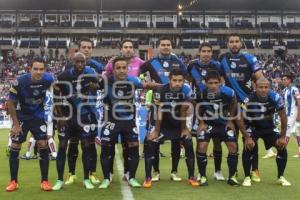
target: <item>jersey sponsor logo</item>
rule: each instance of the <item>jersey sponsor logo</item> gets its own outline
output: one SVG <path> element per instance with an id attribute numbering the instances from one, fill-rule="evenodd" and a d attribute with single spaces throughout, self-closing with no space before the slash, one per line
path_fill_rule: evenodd
<path id="1" fill-rule="evenodd" d="M 30 88 L 39 88 L 43 86 L 44 85 L 30 85 Z"/>

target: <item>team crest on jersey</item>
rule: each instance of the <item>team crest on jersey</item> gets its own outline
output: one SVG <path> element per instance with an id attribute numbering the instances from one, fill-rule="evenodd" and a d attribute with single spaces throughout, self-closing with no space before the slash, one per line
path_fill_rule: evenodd
<path id="1" fill-rule="evenodd" d="M 219 105 L 218 104 L 214 104 L 213 106 L 215 110 L 218 110 L 219 109 Z"/>
<path id="2" fill-rule="evenodd" d="M 90 126 L 89 125 L 85 125 L 83 128 L 83 129 L 87 134 L 90 130 Z"/>
<path id="3" fill-rule="evenodd" d="M 124 91 L 120 90 L 117 92 L 117 96 L 124 96 Z"/>
<path id="4" fill-rule="evenodd" d="M 231 63 L 231 68 L 234 69 L 237 67 L 236 63 L 234 62 Z"/>
<path id="5" fill-rule="evenodd" d="M 133 130 L 134 133 L 137 134 L 138 134 L 138 132 L 137 127 L 134 127 Z"/>
<path id="6" fill-rule="evenodd" d="M 40 129 L 42 132 L 46 132 L 47 130 L 47 129 L 46 125 L 42 125 L 41 127 L 40 125 Z"/>
<path id="7" fill-rule="evenodd" d="M 169 67 L 169 63 L 165 61 L 163 63 L 163 67 L 166 68 L 168 68 Z"/>
<path id="8" fill-rule="evenodd" d="M 41 93 L 37 90 L 34 90 L 33 93 L 34 96 L 37 96 Z"/>
<path id="9" fill-rule="evenodd" d="M 207 71 L 206 70 L 202 70 L 201 73 L 202 76 L 206 76 L 207 75 Z"/>
<path id="10" fill-rule="evenodd" d="M 228 136 L 230 137 L 234 137 L 234 131 L 232 130 L 228 130 L 227 133 Z"/>
<path id="11" fill-rule="evenodd" d="M 105 129 L 103 133 L 105 136 L 106 136 L 110 135 L 110 131 L 107 129 Z"/>
<path id="12" fill-rule="evenodd" d="M 96 129 L 96 125 L 95 124 L 91 124 L 90 128 L 91 126 L 91 131 L 94 131 Z"/>

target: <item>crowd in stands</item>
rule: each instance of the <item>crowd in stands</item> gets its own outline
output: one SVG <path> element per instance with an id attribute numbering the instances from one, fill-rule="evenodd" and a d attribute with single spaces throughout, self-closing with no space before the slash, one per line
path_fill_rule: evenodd
<path id="1" fill-rule="evenodd" d="M 274 55 L 260 54 L 261 55 L 256 55 L 263 69 L 265 76 L 271 80 L 275 89 L 279 91 L 283 88 L 280 79 L 281 75 L 287 73 L 291 73 L 295 75 L 295 78 L 300 77 L 300 55 L 287 55 L 284 57 L 275 57 Z M 10 56 L 6 60 L 6 62 L 0 61 L 0 84 L 6 86 L 0 88 L 0 97 L 5 96 L 8 91 L 9 86 L 16 78 L 18 76 L 28 71 L 28 66 L 31 59 L 35 56 L 33 51 L 29 51 L 29 53 L 20 57 L 16 57 L 14 54 Z M 63 55 L 58 56 L 58 53 L 46 54 L 42 51 L 41 52 L 47 66 L 47 70 L 55 76 L 61 72 L 68 61 L 67 56 Z M 102 56 L 92 57 L 105 65 L 111 58 L 111 56 L 107 57 Z M 184 61 L 182 62 L 187 63 L 191 60 L 195 58 L 191 55 L 180 54 L 182 55 L 177 55 Z M 295 84 L 300 87 L 300 79 L 295 79 Z"/>

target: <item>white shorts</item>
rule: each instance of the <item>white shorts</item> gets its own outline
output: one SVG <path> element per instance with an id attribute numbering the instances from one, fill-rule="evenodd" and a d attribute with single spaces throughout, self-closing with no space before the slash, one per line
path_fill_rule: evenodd
<path id="1" fill-rule="evenodd" d="M 296 121 L 297 115 L 297 113 L 295 113 L 290 116 L 288 116 L 287 128 L 287 132 L 286 136 L 289 137 L 291 136 L 292 133 L 294 136 L 300 136 L 298 128 L 299 127 L 299 123 Z"/>

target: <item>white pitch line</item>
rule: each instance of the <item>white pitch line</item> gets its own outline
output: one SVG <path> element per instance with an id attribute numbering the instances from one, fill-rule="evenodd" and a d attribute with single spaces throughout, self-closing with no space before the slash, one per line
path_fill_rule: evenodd
<path id="1" fill-rule="evenodd" d="M 116 160 L 117 168 L 119 176 L 119 178 L 121 185 L 121 191 L 123 198 L 123 200 L 135 200 L 132 192 L 130 187 L 129 187 L 127 182 L 123 181 L 123 176 L 124 170 L 122 160 L 119 153 L 117 145 L 115 150 L 116 154 Z"/>

